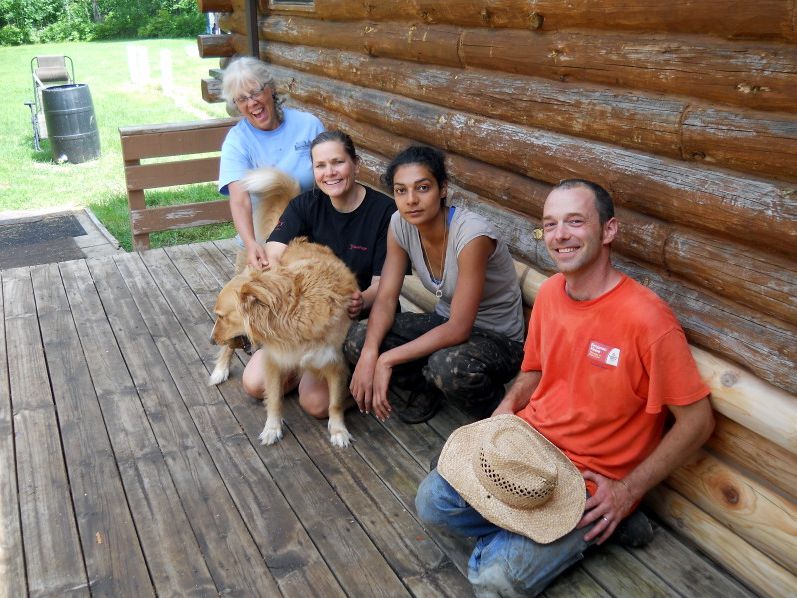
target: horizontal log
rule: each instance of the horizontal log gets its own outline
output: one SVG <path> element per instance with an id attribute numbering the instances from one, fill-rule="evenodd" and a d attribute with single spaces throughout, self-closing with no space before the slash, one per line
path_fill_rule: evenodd
<path id="1" fill-rule="evenodd" d="M 747 247 L 719 238 L 697 233 L 679 227 L 671 231 L 665 242 L 662 265 L 669 270 L 713 292 L 791 324 L 797 324 L 797 260 Z"/>
<path id="2" fill-rule="evenodd" d="M 791 502 L 759 483 L 746 477 L 739 471 L 719 461 L 704 451 L 698 451 L 685 465 L 673 472 L 667 481 L 668 485 L 788 570 L 797 573 L 797 552 L 794 548 L 797 535 L 797 503 Z"/>
<path id="3" fill-rule="evenodd" d="M 757 476 L 788 497 L 794 502 L 797 502 L 797 454 L 789 451 L 747 428 L 743 423 L 739 423 L 728 417 L 715 413 L 716 424 L 714 433 L 706 445 L 707 450 L 721 459 L 734 462 L 747 469 L 751 475 Z M 765 406 L 760 412 L 766 412 Z"/>
<path id="4" fill-rule="evenodd" d="M 758 42 L 729 42 L 712 40 L 704 37 L 680 37 L 657 35 L 640 36 L 589 32 L 555 32 L 542 34 L 516 30 L 469 29 L 465 31 L 460 46 L 460 55 L 464 65 L 538 76 L 569 82 L 586 82 L 696 97 L 761 110 L 797 111 L 797 49 L 788 45 Z"/>
<path id="5" fill-rule="evenodd" d="M 369 57 L 364 54 L 274 42 L 261 44 L 261 57 L 269 62 L 297 70 L 331 78 L 505 121 L 607 142 L 647 152 L 791 180 L 797 180 L 797 115 L 713 108 L 690 105 L 684 100 L 590 86 L 582 86 L 479 69 L 463 69 L 411 64 L 399 60 Z"/>
<path id="6" fill-rule="evenodd" d="M 348 51 L 363 52 L 366 46 L 365 36 L 367 29 L 375 24 L 368 22 L 323 21 L 317 19 L 294 16 L 288 17 L 276 15 L 271 15 L 259 21 L 259 35 L 262 47 L 262 41 L 272 42 L 276 41 L 295 44 L 305 44 L 314 39 L 316 44 L 327 48 Z"/>
<path id="7" fill-rule="evenodd" d="M 131 210 L 130 214 L 131 222 L 131 230 L 134 235 L 148 234 L 154 232 L 227 222 L 231 220 L 231 216 L 228 200 L 207 201 L 208 202 L 150 208 L 143 210 Z"/>
<path id="8" fill-rule="evenodd" d="M 206 121 L 125 127 L 119 129 L 121 139 L 123 158 L 129 160 L 219 151 L 223 140 L 230 129 L 238 122 L 237 118 L 207 120 Z"/>
<path id="9" fill-rule="evenodd" d="M 680 156 L 679 141 L 679 122 L 687 107 L 684 101 L 642 95 L 599 88 L 563 84 L 542 79 L 483 70 L 472 70 L 411 64 L 398 60 L 372 57 L 359 53 L 272 42 L 261 44 L 261 57 L 269 62 L 301 71 L 351 83 L 498 119 L 620 144 L 625 146 L 676 157 Z"/>
<path id="10" fill-rule="evenodd" d="M 396 56 L 417 62 L 459 67 L 463 66 L 459 52 L 461 29 L 442 25 L 432 26 L 386 22 L 370 22 L 364 30 L 365 47 L 370 55 L 391 57 Z"/>
<path id="11" fill-rule="evenodd" d="M 685 114 L 681 126 L 682 153 L 685 159 L 701 161 L 707 164 L 719 165 L 740 171 L 758 173 L 785 180 L 797 181 L 797 114 L 732 111 L 711 107 L 692 106 Z"/>
<path id="12" fill-rule="evenodd" d="M 791 0 L 763 0 L 757 3 L 702 0 L 698 3 L 682 0 L 664 3 L 659 0 L 638 0 L 632 3 L 606 0 L 482 0 L 443 2 L 436 0 L 415 0 L 411 2 L 366 2 L 362 0 L 320 0 L 315 3 L 314 16 L 327 20 L 354 20 L 369 19 L 375 21 L 404 20 L 478 27 L 530 29 L 553 31 L 569 28 L 582 28 L 710 34 L 730 38 L 754 38 L 795 39 Z M 272 5 L 269 11 L 274 14 L 295 14 L 298 8 Z M 269 3 L 261 0 L 263 8 Z"/>
<path id="13" fill-rule="evenodd" d="M 797 358 L 797 328 L 786 324 L 745 307 L 694 288 L 670 276 L 663 276 L 660 272 L 616 256 L 615 261 L 620 269 L 650 287 L 669 303 L 678 316 L 690 341 L 715 352 L 751 370 L 758 376 L 777 387 L 788 389 L 797 388 L 797 374 L 792 366 Z M 541 241 L 535 239 L 531 231 L 540 222 L 533 222 L 526 216 L 503 209 L 477 195 L 451 185 L 451 198 L 488 218 L 500 231 L 515 255 L 520 256 L 527 262 L 545 271 L 553 271 L 553 265 Z M 354 137 L 361 150 L 361 177 L 377 187 L 387 161 L 369 153 L 361 143 L 365 140 Z M 317 114 L 331 129 L 344 123 L 334 113 L 315 110 Z M 717 376 L 728 381 L 735 377 L 743 386 L 753 382 L 735 369 L 733 373 L 722 370 Z M 791 433 L 782 432 L 768 437 L 795 450 Z M 773 426 L 785 425 L 787 430 L 791 422 L 787 417 Z"/>
<path id="14" fill-rule="evenodd" d="M 241 36 L 246 36 L 246 26 L 245 15 L 243 11 L 236 11 L 236 12 L 219 15 L 218 24 L 220 30 L 225 33 L 243 35 Z"/>
<path id="15" fill-rule="evenodd" d="M 204 101 L 210 103 L 220 103 L 225 101 L 222 96 L 222 81 L 216 78 L 203 78 L 201 81 L 201 94 Z"/>
<path id="16" fill-rule="evenodd" d="M 639 264 L 615 255 L 614 261 L 616 266 L 630 276 L 643 283 L 667 301 L 679 318 L 688 338 L 693 344 L 725 357 L 751 371 L 758 377 L 786 391 L 797 389 L 797 370 L 793 367 L 797 360 L 797 327 L 788 324 L 694 286 L 652 266 Z"/>
<path id="17" fill-rule="evenodd" d="M 207 13 L 208 12 L 233 12 L 233 4 L 231 0 L 197 0 L 199 12 Z"/>
<path id="18" fill-rule="evenodd" d="M 786 596 L 791 594 L 794 587 L 797 587 L 797 577 L 766 555 L 754 547 L 709 515 L 674 491 L 662 485 L 660 485 L 649 492 L 645 501 L 667 524 L 691 540 L 713 559 L 721 564 L 762 596 Z"/>
<path id="19" fill-rule="evenodd" d="M 457 45 L 458 65 L 540 77 L 559 81 L 591 83 L 695 97 L 762 110 L 797 111 L 797 49 L 790 45 L 762 42 L 730 42 L 695 36 L 639 35 L 601 32 L 556 32 L 544 33 L 511 29 L 461 29 Z M 363 45 L 377 47 L 380 56 L 406 60 L 417 60 L 419 49 L 415 23 L 329 22 L 308 18 L 273 15 L 260 21 L 260 38 L 264 40 L 358 51 Z M 422 46 L 432 48 L 422 53 L 428 60 L 436 55 L 448 56 L 452 53 L 451 28 L 438 40 L 431 29 Z M 391 41 L 382 46 L 379 35 L 388 37 Z"/>
<path id="20" fill-rule="evenodd" d="M 702 377 L 712 390 L 712 405 L 718 412 L 794 455 L 797 455 L 797 397 L 782 388 L 777 388 L 736 365 L 698 347 L 693 347 L 692 352 Z M 786 388 L 794 390 L 797 386 L 793 385 Z"/>
<path id="21" fill-rule="evenodd" d="M 219 34 L 217 35 L 197 35 L 197 42 L 199 54 L 200 58 L 221 57 L 227 57 L 232 56 L 235 52 L 231 37 L 225 34 Z"/>
<path id="22" fill-rule="evenodd" d="M 278 83 L 299 100 L 321 106 L 400 135 L 431 144 L 444 144 L 445 149 L 547 182 L 576 177 L 592 179 L 609 189 L 618 205 L 669 221 L 725 235 L 756 239 L 755 243 L 797 257 L 797 203 L 793 199 L 797 192 L 795 185 L 751 179 L 595 142 L 451 110 L 399 96 L 307 74 L 298 76 L 294 70 L 272 65 Z"/>
<path id="23" fill-rule="evenodd" d="M 125 167 L 125 174 L 127 189 L 132 190 L 151 189 L 171 186 L 213 181 L 218 180 L 219 165 L 220 161 L 219 156 L 195 159 L 174 161 L 140 165 L 130 165 Z"/>

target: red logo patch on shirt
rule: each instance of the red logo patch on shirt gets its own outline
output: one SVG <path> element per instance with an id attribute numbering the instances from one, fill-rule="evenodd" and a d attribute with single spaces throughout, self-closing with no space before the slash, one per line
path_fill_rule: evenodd
<path id="1" fill-rule="evenodd" d="M 620 348 L 612 348 L 595 340 L 590 341 L 587 353 L 587 357 L 598 364 L 603 364 L 618 367 L 620 356 Z"/>
<path id="2" fill-rule="evenodd" d="M 364 251 L 368 251 L 368 248 L 364 246 L 352 244 L 350 244 L 350 250 Z"/>

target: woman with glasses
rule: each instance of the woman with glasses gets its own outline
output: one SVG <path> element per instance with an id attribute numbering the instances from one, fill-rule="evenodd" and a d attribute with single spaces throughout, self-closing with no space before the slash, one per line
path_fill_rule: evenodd
<path id="1" fill-rule="evenodd" d="M 230 106 L 235 106 L 244 118 L 230 130 L 222 146 L 219 177 L 219 193 L 230 196 L 230 207 L 234 224 L 238 233 L 238 242 L 246 251 L 248 264 L 259 269 L 268 264 L 265 249 L 255 239 L 252 217 L 253 209 L 252 200 L 240 182 L 248 170 L 266 166 L 276 167 L 296 178 L 303 191 L 311 189 L 314 182 L 309 153 L 311 141 L 325 129 L 320 120 L 311 114 L 283 107 L 275 92 L 275 83 L 265 63 L 252 57 L 241 57 L 230 64 L 223 72 L 222 96 Z"/>

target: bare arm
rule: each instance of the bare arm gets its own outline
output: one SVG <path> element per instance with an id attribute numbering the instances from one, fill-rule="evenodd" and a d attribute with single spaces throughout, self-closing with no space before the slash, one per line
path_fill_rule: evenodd
<path id="1" fill-rule="evenodd" d="M 360 357 L 353 373 L 350 390 L 361 412 L 370 412 L 372 405 L 372 400 L 374 369 L 379 355 L 379 346 L 393 323 L 397 303 L 409 259 L 407 254 L 394 238 L 392 231 L 389 231 L 387 239 L 387 254 L 368 321 L 366 336 Z"/>
<path id="2" fill-rule="evenodd" d="M 265 244 L 265 252 L 269 263 L 274 264 L 280 264 L 282 256 L 287 247 L 287 245 L 281 242 L 274 241 L 270 241 Z"/>
<path id="3" fill-rule="evenodd" d="M 508 413 L 515 414 L 527 405 L 533 393 L 539 384 L 542 375 L 542 371 L 535 371 L 523 372 L 521 371 L 506 394 L 504 398 L 491 415 L 496 415 Z"/>
<path id="4" fill-rule="evenodd" d="M 689 456 L 702 446 L 712 433 L 714 426 L 714 417 L 709 399 L 706 397 L 687 406 L 668 406 L 676 419 L 672 427 L 664 436 L 656 449 L 623 480 L 612 480 L 594 472 L 584 471 L 584 478 L 595 482 L 598 486 L 597 492 L 587 500 L 584 516 L 577 527 L 583 527 L 602 518 L 585 536 L 586 542 L 598 536 L 598 544 L 603 543 L 613 532 L 622 518 L 628 515 L 633 507 L 647 491 L 666 478 L 669 474 L 686 461 Z"/>
<path id="5" fill-rule="evenodd" d="M 243 243 L 247 256 L 247 262 L 249 266 L 260 269 L 269 265 L 265 249 L 256 241 L 252 216 L 251 200 L 248 193 L 239 181 L 235 181 L 228 184 L 230 196 L 230 208 L 234 225 Z"/>
<path id="6" fill-rule="evenodd" d="M 374 410 L 378 417 L 384 419 L 389 416 L 390 407 L 387 398 L 387 391 L 393 367 L 431 354 L 439 349 L 456 345 L 466 341 L 470 337 L 483 292 L 487 262 L 495 247 L 495 241 L 485 236 L 479 236 L 472 240 L 463 248 L 458 257 L 458 266 L 459 274 L 452 300 L 450 318 L 444 323 L 413 340 L 379 355 L 374 371 L 373 396 Z"/>

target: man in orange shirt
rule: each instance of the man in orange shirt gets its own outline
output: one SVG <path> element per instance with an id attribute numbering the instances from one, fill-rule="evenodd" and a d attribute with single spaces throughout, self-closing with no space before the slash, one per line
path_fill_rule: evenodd
<path id="1" fill-rule="evenodd" d="M 566 567 L 578 560 L 589 545 L 603 543 L 640 502 L 644 493 L 664 479 L 706 441 L 714 427 L 707 386 L 701 380 L 681 328 L 668 306 L 655 294 L 615 269 L 610 260 L 611 244 L 619 229 L 610 195 L 596 183 L 574 179 L 557 184 L 546 199 L 543 216 L 543 232 L 547 250 L 560 271 L 541 286 L 532 314 L 520 373 L 493 415 L 514 414 L 525 420 L 566 455 L 582 473 L 588 495 L 582 517 L 576 528 L 551 544 L 544 545 L 489 523 L 434 469 L 422 483 L 415 501 L 420 517 L 429 523 L 446 526 L 458 534 L 479 538 L 469 564 L 469 578 L 478 596 L 537 594 Z M 674 418 L 674 424 L 662 435 L 668 410 Z"/>

